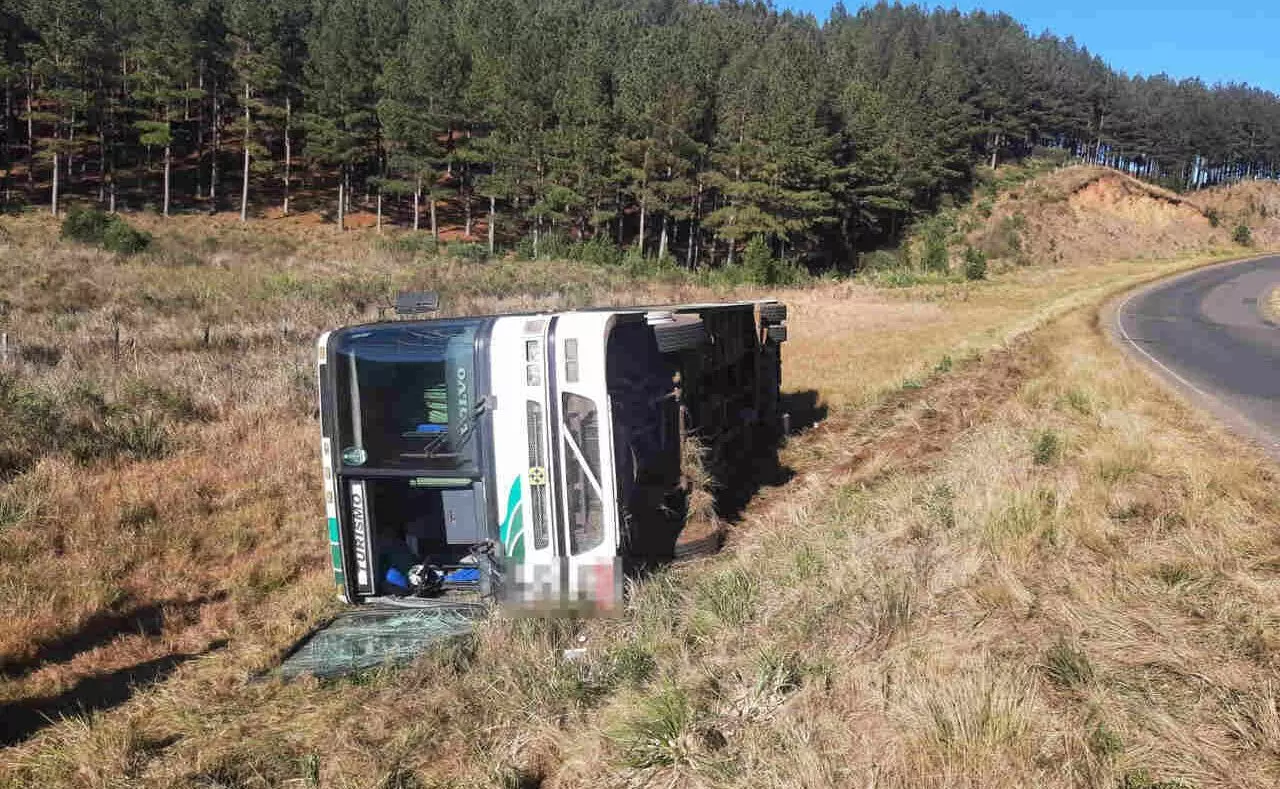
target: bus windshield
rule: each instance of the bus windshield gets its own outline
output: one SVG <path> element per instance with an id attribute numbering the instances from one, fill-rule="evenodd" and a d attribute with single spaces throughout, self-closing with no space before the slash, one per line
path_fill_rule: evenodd
<path id="1" fill-rule="evenodd" d="M 475 473 L 477 447 L 473 436 L 483 399 L 475 389 L 475 337 L 482 321 L 471 319 L 392 324 L 358 328 L 341 336 L 336 347 L 335 373 L 338 398 L 339 458 L 346 468 L 435 470 L 456 473 Z"/>

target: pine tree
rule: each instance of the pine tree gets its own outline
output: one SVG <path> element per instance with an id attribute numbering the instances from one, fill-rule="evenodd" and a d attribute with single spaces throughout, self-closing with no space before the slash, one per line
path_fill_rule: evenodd
<path id="1" fill-rule="evenodd" d="M 175 143 L 174 124 L 183 117 L 191 102 L 200 98 L 202 93 L 193 87 L 195 40 L 193 21 L 196 17 L 186 0 L 145 0 L 140 8 L 139 30 L 129 58 L 136 64 L 136 70 L 131 76 L 131 99 L 136 103 L 141 119 L 134 122 L 140 144 L 148 148 L 159 148 L 162 152 L 163 173 L 161 211 L 166 216 L 170 214 L 173 152 Z"/>
<path id="2" fill-rule="evenodd" d="M 29 127 L 43 129 L 43 136 L 33 141 L 34 159 L 48 162 L 51 168 L 50 210 L 56 215 L 59 209 L 59 195 L 63 180 L 70 176 L 72 157 L 83 149 L 86 141 L 84 133 L 90 97 L 84 81 L 89 61 L 98 45 L 95 9 L 88 0 L 32 0 L 24 10 L 24 17 L 39 33 L 39 39 L 25 45 L 29 74 L 29 96 L 27 115 Z"/>
<path id="3" fill-rule="evenodd" d="M 345 0 L 317 0 L 308 42 L 310 58 L 307 64 L 305 95 L 309 106 L 305 121 L 307 130 L 306 150 L 314 160 L 338 169 L 338 194 L 336 213 L 339 228 L 344 229 L 344 218 L 351 200 L 352 174 L 363 175 L 362 169 L 375 156 L 377 139 L 376 93 L 374 85 L 379 69 L 369 44 L 371 32 L 365 6 Z"/>
<path id="4" fill-rule="evenodd" d="M 383 183 L 383 188 L 399 194 L 411 194 L 413 199 L 413 230 L 419 230 L 424 189 L 431 203 L 430 218 L 432 236 L 438 240 L 439 232 L 435 211 L 435 203 L 445 195 L 437 185 L 446 158 L 447 144 L 454 130 L 461 126 L 460 90 L 464 79 L 464 61 L 456 43 L 449 6 L 439 0 L 415 0 L 409 7 L 410 29 L 394 55 L 387 60 L 378 85 L 381 95 L 376 110 L 386 138 L 389 176 Z"/>
<path id="5" fill-rule="evenodd" d="M 279 8 L 272 3 L 261 0 L 231 0 L 227 5 L 228 31 L 233 45 L 232 70 L 241 87 L 238 92 L 243 121 L 241 130 L 243 162 L 240 207 L 240 220 L 247 221 L 251 173 L 255 171 L 264 172 L 272 169 L 266 158 L 268 150 L 258 139 L 261 133 L 270 129 L 270 125 L 284 120 L 284 112 L 272 100 L 280 95 L 283 73 L 280 43 L 281 23 Z"/>

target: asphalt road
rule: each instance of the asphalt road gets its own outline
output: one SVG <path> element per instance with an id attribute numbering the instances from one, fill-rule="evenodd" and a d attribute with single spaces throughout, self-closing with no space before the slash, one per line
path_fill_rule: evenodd
<path id="1" fill-rule="evenodd" d="M 1272 289 L 1280 285 L 1280 256 L 1214 266 L 1185 274 L 1141 289 L 1120 302 L 1115 312 L 1115 336 L 1126 349 L 1183 392 L 1280 460 L 1280 326 L 1267 322 L 1260 307 Z"/>

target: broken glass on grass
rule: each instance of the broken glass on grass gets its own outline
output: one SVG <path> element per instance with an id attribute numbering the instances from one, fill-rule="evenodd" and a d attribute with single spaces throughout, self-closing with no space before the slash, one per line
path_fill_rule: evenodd
<path id="1" fill-rule="evenodd" d="M 280 674 L 286 681 L 308 674 L 324 679 L 386 665 L 400 665 L 415 659 L 429 649 L 472 633 L 477 623 L 487 615 L 489 609 L 481 603 L 452 603 L 441 605 L 395 608 L 364 608 L 345 612 L 304 638 L 286 657 L 280 669 Z"/>

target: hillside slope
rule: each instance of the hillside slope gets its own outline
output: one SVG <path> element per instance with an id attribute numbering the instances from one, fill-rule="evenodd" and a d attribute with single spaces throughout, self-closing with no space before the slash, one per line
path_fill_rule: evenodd
<path id="1" fill-rule="evenodd" d="M 1143 257 L 1166 256 L 1223 246 L 1230 241 L 1224 229 L 1214 227 L 1199 207 L 1180 196 L 1110 169 L 1078 165 L 1058 170 L 1001 193 L 995 200 L 981 199 L 973 204 L 970 225 L 974 225 L 965 240 L 994 260 L 1025 264 L 1077 265 Z"/>
<path id="2" fill-rule="evenodd" d="M 1079 165 L 1055 170 L 1007 188 L 982 190 L 972 203 L 959 212 L 956 222 L 960 243 L 982 251 L 996 265 L 1087 265 L 1114 261 L 1175 256 L 1231 247 L 1236 226 L 1243 223 L 1251 228 L 1254 247 L 1271 248 L 1280 245 L 1280 183 L 1249 182 L 1181 195 L 1108 168 Z"/>
<path id="3" fill-rule="evenodd" d="M 1280 183 L 1272 181 L 1247 181 L 1206 190 L 1193 194 L 1192 199 L 1208 213 L 1213 212 L 1218 215 L 1223 226 L 1233 227 L 1239 223 L 1250 227 L 1255 244 L 1268 249 L 1280 246 Z"/>

